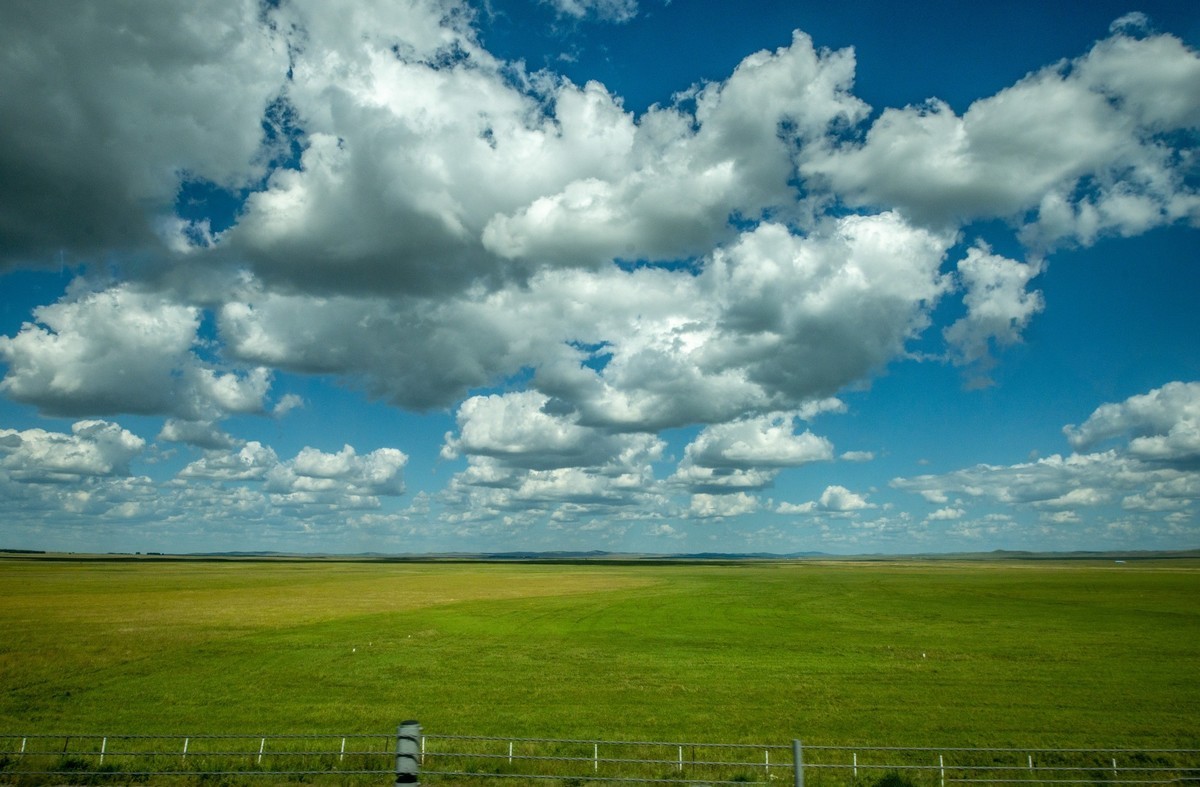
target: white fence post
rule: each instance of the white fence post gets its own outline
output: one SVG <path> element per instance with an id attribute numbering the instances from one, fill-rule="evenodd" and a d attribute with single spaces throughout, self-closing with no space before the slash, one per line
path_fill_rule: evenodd
<path id="1" fill-rule="evenodd" d="M 793 760 L 794 782 L 794 787 L 803 787 L 804 783 L 803 772 L 802 745 L 800 739 L 793 739 Z"/>
<path id="2" fill-rule="evenodd" d="M 185 739 L 183 747 L 183 751 L 181 756 L 181 760 L 186 759 L 186 754 L 187 756 L 188 750 L 189 738 L 185 737 Z"/>
<path id="3" fill-rule="evenodd" d="M 594 771 L 598 771 L 598 743 L 594 743 Z"/>
<path id="4" fill-rule="evenodd" d="M 679 772 L 683 773 L 683 747 L 681 744 L 678 748 L 678 768 Z"/>
<path id="5" fill-rule="evenodd" d="M 339 762 L 344 761 L 344 755 L 346 744 L 346 739 L 344 736 L 341 741 L 341 747 L 339 755 Z"/>
<path id="6" fill-rule="evenodd" d="M 106 749 L 107 737 L 105 736 L 102 740 L 102 745 L 99 760 L 99 764 L 103 765 Z"/>
<path id="7" fill-rule="evenodd" d="M 261 764 L 265 747 L 265 737 L 262 737 L 260 744 L 260 748 L 257 759 L 257 764 Z"/>
<path id="8" fill-rule="evenodd" d="M 1114 781 L 1119 780 L 1117 762 L 1115 756 L 1112 760 L 1112 765 Z"/>
<path id="9" fill-rule="evenodd" d="M 857 754 L 855 751 L 852 755 L 853 769 L 853 775 L 854 779 L 857 779 L 858 775 L 857 758 Z"/>
<path id="10" fill-rule="evenodd" d="M 941 787 L 945 787 L 945 779 L 944 758 L 942 754 L 939 754 L 939 767 L 940 775 Z"/>

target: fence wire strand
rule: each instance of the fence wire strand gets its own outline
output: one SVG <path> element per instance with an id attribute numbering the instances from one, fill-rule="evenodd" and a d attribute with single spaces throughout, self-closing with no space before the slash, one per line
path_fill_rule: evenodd
<path id="1" fill-rule="evenodd" d="M 115 735 L 42 733 L 27 735 L 0 734 L 0 784 L 36 784 L 38 778 L 94 784 L 186 777 L 258 780 L 264 777 L 318 782 L 321 777 L 382 777 L 396 773 L 397 736 L 377 734 L 285 734 Z M 792 745 L 535 738 L 433 734 L 420 736 L 420 779 L 434 785 L 491 780 L 578 783 L 713 785 L 747 783 L 789 783 L 795 775 Z M 1108 748 L 921 747 L 804 745 L 802 771 L 811 775 L 810 787 L 872 787 L 883 773 L 894 773 L 914 787 L 944 787 L 949 784 L 1140 785 L 1200 783 L 1200 750 L 1171 748 L 1122 749 Z"/>

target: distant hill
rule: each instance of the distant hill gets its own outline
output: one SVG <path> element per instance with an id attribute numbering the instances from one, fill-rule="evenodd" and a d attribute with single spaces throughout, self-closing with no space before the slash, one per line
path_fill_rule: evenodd
<path id="1" fill-rule="evenodd" d="M 852 562 L 923 561 L 1130 561 L 1176 559 L 1200 559 L 1200 549 L 1178 550 L 1037 552 L 1014 550 L 1000 550 L 972 553 L 940 553 L 839 555 L 817 551 L 786 553 L 755 552 L 751 553 L 704 552 L 698 553 L 628 553 L 597 550 L 581 551 L 544 551 L 524 550 L 478 553 L 457 552 L 439 553 L 289 553 L 274 551 L 231 551 L 188 553 L 165 553 L 161 552 L 93 554 L 83 553 L 53 553 L 40 550 L 0 548 L 0 557 L 39 557 L 43 559 L 142 560 L 255 560 L 425 562 L 547 562 L 570 563 L 637 563 L 779 561 L 815 560 Z"/>

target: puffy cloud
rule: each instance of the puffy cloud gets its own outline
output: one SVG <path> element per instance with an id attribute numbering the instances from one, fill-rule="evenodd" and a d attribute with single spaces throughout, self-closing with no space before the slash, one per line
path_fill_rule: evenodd
<path id="1" fill-rule="evenodd" d="M 672 479 L 696 492 L 713 493 L 766 488 L 771 484 L 780 468 L 798 466 L 812 462 L 832 459 L 832 443 L 808 430 L 799 435 L 793 433 L 795 415 L 777 414 L 706 427 L 685 449 L 685 456 Z"/>
<path id="2" fill-rule="evenodd" d="M 478 280 L 500 280 L 529 273 L 521 262 L 501 262 L 481 246 L 482 229 L 495 214 L 510 212 L 577 179 L 607 175 L 623 161 L 632 122 L 599 85 L 582 88 L 545 76 L 532 81 L 521 69 L 498 62 L 476 43 L 465 7 L 454 3 L 372 4 L 357 10 L 346 4 L 295 3 L 281 10 L 292 32 L 295 63 L 286 96 L 303 126 L 305 147 L 297 170 L 275 170 L 264 190 L 251 194 L 238 224 L 221 238 L 224 246 L 249 258 L 266 281 L 314 291 L 437 293 L 457 291 Z"/>
<path id="3" fill-rule="evenodd" d="M 673 482 L 684 486 L 695 493 L 717 494 L 734 492 L 742 490 L 760 490 L 770 487 L 778 474 L 778 468 L 753 468 L 709 467 L 701 466 L 685 460 L 677 469 L 671 478 Z"/>
<path id="4" fill-rule="evenodd" d="M 402 471 L 409 459 L 402 451 L 392 448 L 380 448 L 361 456 L 350 445 L 345 445 L 338 453 L 328 453 L 309 447 L 302 449 L 292 461 L 275 465 L 267 471 L 267 490 L 283 496 L 282 502 L 318 502 L 327 497 L 363 500 L 379 495 L 393 496 L 402 494 L 405 488 Z"/>
<path id="5" fill-rule="evenodd" d="M 686 459 L 697 465 L 710 468 L 729 467 L 794 467 L 816 461 L 832 460 L 833 453 L 832 444 L 825 438 L 815 435 L 809 430 L 797 435 L 793 432 L 794 417 L 788 414 L 774 414 L 766 416 L 706 427 L 685 450 Z"/>
<path id="6" fill-rule="evenodd" d="M 966 513 L 963 508 L 953 507 L 945 507 L 934 511 L 925 518 L 929 521 L 951 521 L 961 519 Z"/>
<path id="7" fill-rule="evenodd" d="M 369 392 L 405 407 L 423 409 L 450 405 L 472 388 L 481 387 L 530 363 L 537 354 L 554 352 L 552 340 L 532 328 L 540 308 L 534 303 L 516 303 L 514 312 L 505 315 L 503 299 L 433 301 L 342 296 L 330 297 L 259 292 L 249 301 L 232 301 L 218 312 L 218 325 L 229 354 L 248 363 L 266 365 L 306 374 L 334 374 L 361 381 Z"/>
<path id="8" fill-rule="evenodd" d="M 716 494 L 698 493 L 692 495 L 688 512 L 688 516 L 695 519 L 721 519 L 739 516 L 754 512 L 760 508 L 761 504 L 757 497 L 745 492 L 740 492 L 732 494 Z"/>
<path id="9" fill-rule="evenodd" d="M 1084 486 L 1074 488 L 1055 498 L 1034 501 L 1034 505 L 1038 507 L 1052 509 L 1074 510 L 1083 507 L 1094 507 L 1106 503 L 1110 500 L 1111 495 L 1102 490 Z"/>
<path id="10" fill-rule="evenodd" d="M 982 376 L 976 378 L 976 385 L 989 383 L 985 375 L 994 362 L 990 353 L 990 346 L 1004 347 L 1016 343 L 1034 315 L 1043 309 L 1044 303 L 1040 291 L 1028 292 L 1026 288 L 1029 281 L 1041 272 L 1040 262 L 1022 263 L 991 253 L 985 248 L 977 246 L 968 250 L 966 257 L 958 263 L 958 279 L 966 291 L 963 301 L 967 309 L 966 315 L 945 329 L 943 334 L 951 349 L 954 362 L 959 365 L 973 366 Z"/>
<path id="11" fill-rule="evenodd" d="M 0 30 L 0 94 L 5 96 L 6 118 L 0 129 L 0 262 L 57 262 L 60 251 L 83 256 L 156 244 L 155 229 L 158 219 L 171 213 L 182 179 L 202 179 L 230 188 L 244 187 L 263 175 L 265 160 L 262 120 L 284 81 L 288 65 L 286 47 L 271 27 L 260 22 L 261 3 L 256 0 L 235 0 L 218 6 L 169 8 L 160 4 L 122 1 L 95 5 L 71 2 L 68 7 L 16 0 L 6 5 L 5 23 Z"/>
<path id="12" fill-rule="evenodd" d="M 980 465 L 943 474 L 893 479 L 892 487 L 921 494 L 933 503 L 944 503 L 953 494 L 963 506 L 973 503 L 1026 506 L 1047 512 L 1048 522 L 1078 521 L 1080 512 L 1091 512 L 1092 516 L 1108 515 L 1108 507 L 1118 499 L 1127 510 L 1162 511 L 1185 509 L 1200 498 L 1200 474 L 1193 470 L 1144 461 L 1134 456 L 1113 451 L 1089 454 L 1054 455 L 1032 462 L 1006 466 Z M 1064 516 L 1050 516 L 1054 511 Z"/>
<path id="13" fill-rule="evenodd" d="M 1141 477 L 1137 467 L 1130 460 L 1119 457 L 1112 451 L 1100 454 L 1061 456 L 1056 454 L 1033 462 L 1004 466 L 982 464 L 940 475 L 926 475 L 893 480 L 892 485 L 897 488 L 922 494 L 931 501 L 944 503 L 949 494 L 975 499 L 983 498 L 1010 504 L 1049 503 L 1064 500 L 1071 491 L 1099 486 L 1123 486 L 1129 489 L 1135 488 Z"/>
<path id="14" fill-rule="evenodd" d="M 848 93 L 855 66 L 851 52 L 817 52 L 809 38 L 797 32 L 790 47 L 748 56 L 727 80 L 700 86 L 671 107 L 655 107 L 637 119 L 598 82 L 581 86 L 544 74 L 530 76 L 482 51 L 467 25 L 437 23 L 445 9 L 409 5 L 405 18 L 381 18 L 369 27 L 351 15 L 311 4 L 293 4 L 278 12 L 290 22 L 295 63 L 286 98 L 303 124 L 305 146 L 297 169 L 276 169 L 265 188 L 250 195 L 237 225 L 217 239 L 219 245 L 245 256 L 267 282 L 315 291 L 442 293 L 523 278 L 545 266 L 608 264 L 614 258 L 664 260 L 701 255 L 732 234 L 729 217 L 788 211 L 796 199 L 791 152 L 798 143 L 819 137 L 832 121 L 849 122 L 865 114 L 865 106 Z M 354 46 L 346 46 L 347 28 L 360 31 Z M 432 25 L 441 35 L 418 36 Z"/>
<path id="15" fill-rule="evenodd" d="M 139 292 L 125 285 L 106 290 L 85 293 L 34 310 L 37 323 L 26 323 L 15 337 L 0 337 L 0 355 L 10 366 L 0 387 L 12 399 L 37 404 L 42 410 L 57 415 L 128 412 L 140 413 L 173 412 L 176 407 L 181 366 L 187 361 L 199 323 L 198 309 L 166 302 L 161 296 Z"/>
<path id="16" fill-rule="evenodd" d="M 266 477 L 267 473 L 279 464 L 279 460 L 273 449 L 256 441 L 248 441 L 235 452 L 222 450 L 210 450 L 201 458 L 189 464 L 177 476 L 182 479 L 203 479 L 219 481 L 239 481 L 262 480 Z"/>
<path id="17" fill-rule="evenodd" d="M 168 419 L 159 433 L 157 439 L 169 442 L 184 443 L 207 449 L 229 449 L 234 447 L 238 444 L 237 440 L 208 421 L 192 421 L 176 419 Z"/>
<path id="18" fill-rule="evenodd" d="M 1067 425 L 1063 431 L 1073 447 L 1082 450 L 1114 438 L 1129 435 L 1128 453 L 1138 458 L 1151 461 L 1195 463 L 1200 457 L 1200 382 L 1172 382 L 1147 393 L 1133 396 L 1120 403 L 1105 404 L 1096 409 L 1081 426 Z"/>
<path id="19" fill-rule="evenodd" d="M 517 511 L 540 511 L 578 518 L 577 509 L 613 513 L 638 501 L 644 504 L 656 493 L 651 463 L 660 459 L 665 443 L 656 436 L 644 433 L 611 433 L 604 430 L 579 426 L 575 414 L 557 415 L 547 411 L 553 403 L 545 396 L 533 391 L 475 398 L 466 400 L 458 411 L 459 435 L 447 434 L 442 458 L 452 459 L 466 454 L 469 466 L 453 478 L 445 493 L 448 500 L 480 512 Z"/>
<path id="20" fill-rule="evenodd" d="M 839 485 L 831 485 L 824 490 L 818 501 L 820 508 L 827 511 L 836 512 L 850 512 L 876 507 L 867 501 L 865 497 Z"/>
<path id="21" fill-rule="evenodd" d="M 877 506 L 869 502 L 866 497 L 852 491 L 841 485 L 829 485 L 825 489 L 817 500 L 798 504 L 786 502 L 781 503 L 775 508 L 776 513 L 787 515 L 800 514 L 813 514 L 821 512 L 826 512 L 836 514 L 851 514 L 858 511 L 877 508 Z"/>
<path id="22" fill-rule="evenodd" d="M 1042 247 L 1068 239 L 1090 244 L 1101 231 L 1130 235 L 1157 225 L 1200 216 L 1200 199 L 1185 182 L 1189 155 L 1177 156 L 1178 138 L 1166 143 L 1163 137 L 1200 124 L 1200 56 L 1169 34 L 1138 38 L 1119 33 L 1097 44 L 1086 56 L 1038 71 L 994 96 L 974 102 L 960 118 L 944 103 L 933 99 L 924 106 L 885 110 L 870 128 L 864 143 L 810 153 L 801 170 L 821 179 L 856 204 L 895 207 L 916 221 L 942 226 L 981 217 L 1020 217 L 1035 214 L 1025 239 Z"/>
<path id="23" fill-rule="evenodd" d="M 305 406 L 305 402 L 303 398 L 295 394 L 285 394 L 275 405 L 272 409 L 272 414 L 276 417 L 280 417 L 295 409 L 301 408 Z"/>
<path id="24" fill-rule="evenodd" d="M 762 224 L 727 251 L 718 251 L 704 277 L 721 309 L 713 321 L 719 330 L 696 356 L 709 368 L 739 368 L 768 394 L 792 401 L 832 393 L 851 381 L 868 375 L 902 352 L 906 341 L 928 325 L 928 309 L 946 288 L 938 267 L 952 239 L 911 227 L 893 213 L 870 216 L 850 216 L 839 220 L 825 232 L 801 238 L 774 224 Z"/>
<path id="25" fill-rule="evenodd" d="M 73 424 L 70 434 L 34 429 L 24 430 L 0 429 L 0 467 L 7 476 L 21 482 L 46 483 L 76 482 L 91 476 L 129 475 L 131 461 L 141 453 L 145 446 L 144 440 L 114 423 L 98 420 L 83 420 Z"/>
<path id="26" fill-rule="evenodd" d="M 263 401 L 271 384 L 271 375 L 267 369 L 260 367 L 248 371 L 242 375 L 231 373 L 220 373 L 208 368 L 197 369 L 194 373 L 196 392 L 204 403 L 209 403 L 223 413 L 260 414 L 264 412 Z"/>
<path id="27" fill-rule="evenodd" d="M 86 290 L 78 287 L 57 303 L 35 309 L 36 323 L 26 322 L 14 337 L 0 337 L 0 357 L 9 365 L 0 390 L 15 400 L 33 404 L 47 414 L 68 416 L 119 413 L 172 414 L 187 420 L 208 420 L 229 413 L 260 413 L 264 408 L 262 401 L 270 384 L 270 372 L 262 367 L 242 373 L 218 371 L 202 361 L 194 352 L 201 315 L 197 307 L 176 303 L 164 296 L 122 284 L 102 290 Z"/>
<path id="28" fill-rule="evenodd" d="M 463 402 L 458 411 L 459 436 L 447 434 L 442 458 L 453 459 L 463 454 L 491 457 L 510 467 L 540 470 L 568 467 L 598 467 L 620 461 L 622 456 L 632 453 L 657 456 L 662 450 L 662 440 L 643 434 L 611 434 L 595 429 L 579 426 L 575 415 L 556 415 L 546 411 L 552 404 L 549 397 L 534 391 L 473 397 Z"/>
<path id="29" fill-rule="evenodd" d="M 789 410 L 871 374 L 903 351 L 905 342 L 927 325 L 928 310 L 946 286 L 937 268 L 952 239 L 910 227 L 893 214 L 846 217 L 809 236 L 796 236 L 777 224 L 764 224 L 742 236 L 734 246 L 716 251 L 698 277 L 656 272 L 629 278 L 629 284 L 605 292 L 628 292 L 634 309 L 655 294 L 657 306 L 631 314 L 615 335 L 587 333 L 602 342 L 606 364 L 599 370 L 566 362 L 539 368 L 533 383 L 548 394 L 576 404 L 583 423 L 649 429 L 693 423 L 719 423 L 749 412 Z"/>
<path id="30" fill-rule="evenodd" d="M 467 293 L 443 300 L 308 296 L 258 292 L 223 307 L 217 323 L 231 355 L 242 361 L 310 373 L 334 373 L 362 379 L 367 390 L 403 406 L 424 408 L 449 405 L 468 391 L 529 368 L 534 370 L 533 386 L 551 399 L 558 412 L 578 412 L 578 425 L 645 431 L 693 423 L 721 423 L 745 414 L 809 408 L 805 418 L 844 407 L 838 401 L 820 399 L 878 369 L 904 351 L 905 342 L 926 327 L 929 309 L 946 287 L 938 267 L 953 238 L 910 227 L 894 214 L 844 217 L 807 236 L 794 235 L 781 225 L 765 224 L 712 255 L 699 274 L 643 268 L 627 272 L 613 266 L 599 271 L 543 271 L 523 286 Z"/>
<path id="31" fill-rule="evenodd" d="M 212 449 L 180 471 L 177 478 L 180 482 L 213 481 L 207 492 L 195 491 L 206 487 L 189 483 L 185 488 L 194 489 L 195 501 L 210 500 L 216 504 L 229 497 L 238 497 L 264 516 L 278 517 L 284 511 L 303 518 L 336 516 L 339 511 L 379 507 L 379 496 L 400 496 L 405 490 L 403 470 L 408 461 L 408 456 L 396 448 L 380 448 L 361 456 L 349 444 L 333 454 L 306 446 L 291 460 L 281 461 L 273 449 L 251 440 L 236 450 Z"/>
<path id="32" fill-rule="evenodd" d="M 865 114 L 866 107 L 848 92 L 853 76 L 854 60 L 851 51 L 817 52 L 808 36 L 796 31 L 791 46 L 746 57 L 727 81 L 707 84 L 681 96 L 695 103 L 694 113 L 688 113 L 679 106 L 651 109 L 635 124 L 629 116 L 613 117 L 608 101 L 601 99 L 608 121 L 600 129 L 618 129 L 603 136 L 629 168 L 608 175 L 574 176 L 557 193 L 545 194 L 517 210 L 492 218 L 482 234 L 485 246 L 506 258 L 573 260 L 581 264 L 605 262 L 614 258 L 668 260 L 700 254 L 728 236 L 730 216 L 758 217 L 771 208 L 790 212 L 797 197 L 788 180 L 794 169 L 789 157 L 796 144 L 818 138 L 835 121 L 850 123 Z M 599 85 L 589 84 L 585 91 L 603 91 Z"/>
<path id="33" fill-rule="evenodd" d="M 552 521 L 577 521 L 585 514 L 621 519 L 627 511 L 645 517 L 662 508 L 664 501 L 655 489 L 649 466 L 643 465 L 622 469 L 614 466 L 599 468 L 559 468 L 544 470 L 529 470 L 506 467 L 487 457 L 472 457 L 466 470 L 455 475 L 440 497 L 450 511 L 460 512 L 447 514 L 447 519 L 462 522 L 479 522 L 507 517 L 517 517 L 527 521 L 546 516 Z"/>

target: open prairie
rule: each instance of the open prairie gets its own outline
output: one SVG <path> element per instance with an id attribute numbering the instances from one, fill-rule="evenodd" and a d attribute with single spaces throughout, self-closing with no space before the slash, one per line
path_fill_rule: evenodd
<path id="1" fill-rule="evenodd" d="M 1200 747 L 1200 564 L 1194 561 L 1094 562 L 825 562 L 706 564 L 541 564 L 49 559 L 0 559 L 0 733 L 380 732 L 413 717 L 430 733 L 748 742 L 789 741 L 910 745 Z"/>

